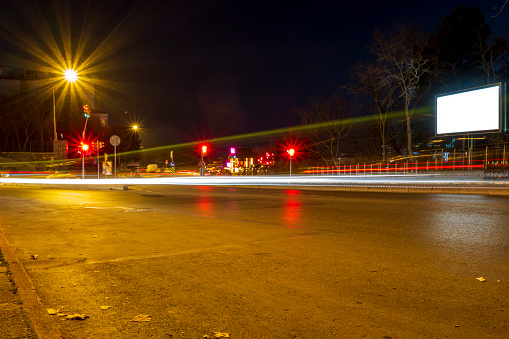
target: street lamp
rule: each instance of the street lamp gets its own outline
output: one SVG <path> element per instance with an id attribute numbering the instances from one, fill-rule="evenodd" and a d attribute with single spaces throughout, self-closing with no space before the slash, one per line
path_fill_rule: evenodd
<path id="1" fill-rule="evenodd" d="M 65 69 L 63 73 L 63 79 L 64 79 L 69 83 L 73 83 L 77 81 L 78 77 L 78 73 L 73 69 Z M 56 117 L 55 92 L 55 88 L 53 86 L 53 112 L 54 132 L 54 140 L 57 140 L 56 121 Z"/>
<path id="2" fill-rule="evenodd" d="M 295 152 L 295 151 L 293 148 L 286 151 L 288 152 L 290 159 L 290 177 L 292 174 L 292 157 L 294 156 Z"/>
<path id="3" fill-rule="evenodd" d="M 56 159 L 56 147 L 58 138 L 56 126 L 56 113 L 55 92 L 55 87 L 54 85 L 52 89 L 53 109 L 53 119 L 54 135 L 53 150 L 54 156 Z M 74 83 L 78 78 L 78 73 L 73 69 L 66 69 L 63 73 L 63 79 L 64 79 L 69 83 Z"/>
<path id="4" fill-rule="evenodd" d="M 86 152 L 89 150 L 89 145 L 87 144 L 82 141 L 81 145 L 82 153 L 82 179 L 84 179 L 84 161 Z"/>
<path id="5" fill-rule="evenodd" d="M 203 176 L 205 175 L 205 165 L 204 156 L 206 156 L 207 152 L 207 147 L 206 145 L 202 145 L 201 148 L 201 154 L 200 171 L 200 175 Z"/>

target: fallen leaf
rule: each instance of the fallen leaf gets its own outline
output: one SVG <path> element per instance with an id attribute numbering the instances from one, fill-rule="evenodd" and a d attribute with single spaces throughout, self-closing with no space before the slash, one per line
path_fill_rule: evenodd
<path id="1" fill-rule="evenodd" d="M 485 282 L 486 280 L 486 279 L 482 277 L 477 277 L 479 278 L 475 278 L 481 282 Z"/>
<path id="2" fill-rule="evenodd" d="M 75 314 L 71 315 L 67 315 L 66 318 L 66 319 L 71 320 L 84 320 L 90 317 L 88 316 L 90 315 L 82 314 Z"/>
<path id="3" fill-rule="evenodd" d="M 215 332 L 214 331 L 214 336 L 216 339 L 219 338 L 228 338 L 230 337 L 229 333 Z"/>
<path id="4" fill-rule="evenodd" d="M 147 322 L 152 320 L 152 317 L 149 315 L 145 315 L 141 314 L 134 317 L 131 321 L 132 322 Z"/>
<path id="5" fill-rule="evenodd" d="M 62 313 L 58 312 L 60 313 L 55 314 L 60 317 L 66 316 L 69 314 L 63 313 Z"/>
<path id="6" fill-rule="evenodd" d="M 30 258 L 36 260 L 38 257 L 38 255 L 33 254 L 33 256 L 32 254 Z"/>
<path id="7" fill-rule="evenodd" d="M 56 315 L 58 314 L 60 310 L 58 309 L 56 309 L 48 308 L 47 311 L 50 315 Z"/>
<path id="8" fill-rule="evenodd" d="M 107 310 L 112 307 L 110 306 L 100 306 L 100 309 L 103 310 Z"/>

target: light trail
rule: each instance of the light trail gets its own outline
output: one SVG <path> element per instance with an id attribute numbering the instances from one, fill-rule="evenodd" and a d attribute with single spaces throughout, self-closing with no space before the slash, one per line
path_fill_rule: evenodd
<path id="1" fill-rule="evenodd" d="M 481 178 L 475 179 L 470 178 L 454 179 L 432 174 L 422 174 L 420 175 L 368 175 L 314 176 L 268 176 L 234 177 L 227 176 L 221 177 L 208 176 L 176 177 L 130 178 L 106 179 L 55 179 L 33 178 L 0 178 L 0 184 L 22 184 L 45 185 L 79 186 L 138 185 L 192 185 L 215 186 L 313 186 L 356 185 L 374 184 L 379 185 L 423 185 L 438 184 L 443 185 L 452 184 L 471 185 L 488 184 L 492 186 L 509 186 L 509 181 L 486 181 Z"/>

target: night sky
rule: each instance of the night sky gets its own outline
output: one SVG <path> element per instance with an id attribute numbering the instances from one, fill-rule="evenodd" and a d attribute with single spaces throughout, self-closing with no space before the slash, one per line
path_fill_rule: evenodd
<path id="1" fill-rule="evenodd" d="M 157 146 L 284 127 L 299 124 L 294 107 L 305 105 L 311 97 L 327 97 L 349 83 L 349 72 L 355 61 L 370 58 L 366 45 L 370 42 L 374 27 L 389 28 L 395 23 L 422 24 L 425 31 L 432 32 L 439 26 L 442 18 L 460 4 L 480 7 L 496 34 L 502 34 L 505 23 L 509 22 L 509 7 L 497 17 L 492 18 L 504 2 L 500 0 L 442 1 L 246 1 L 239 0 L 212 1 L 151 1 L 105 0 L 101 1 L 74 1 L 70 10 L 73 32 L 93 31 L 87 43 L 86 51 L 101 50 L 101 56 L 92 67 L 96 67 L 107 86 L 101 98 L 101 110 L 113 115 L 128 111 L 129 116 L 143 121 L 142 143 L 146 147 Z M 0 13 L 1 24 L 14 20 L 27 20 L 16 17 L 16 10 Z M 17 1 L 0 0 L 0 8 L 13 7 L 11 1 L 22 7 Z M 106 40 L 107 44 L 99 47 Z"/>

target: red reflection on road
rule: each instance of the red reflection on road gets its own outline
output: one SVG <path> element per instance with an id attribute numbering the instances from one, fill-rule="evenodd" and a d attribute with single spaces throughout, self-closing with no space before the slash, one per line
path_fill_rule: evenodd
<path id="1" fill-rule="evenodd" d="M 283 207 L 283 217 L 287 226 L 293 228 L 298 228 L 297 224 L 299 224 L 301 217 L 301 212 L 302 212 L 301 208 L 302 204 L 297 199 L 292 197 L 288 197 L 285 201 Z"/>
<path id="2" fill-rule="evenodd" d="M 199 196 L 198 199 L 197 204 L 197 208 L 200 213 L 205 216 L 211 216 L 212 208 L 212 203 L 209 196 Z"/>
<path id="3" fill-rule="evenodd" d="M 285 194 L 292 196 L 295 196 L 300 194 L 301 192 L 298 190 L 285 190 L 285 192 L 284 190 Z"/>

